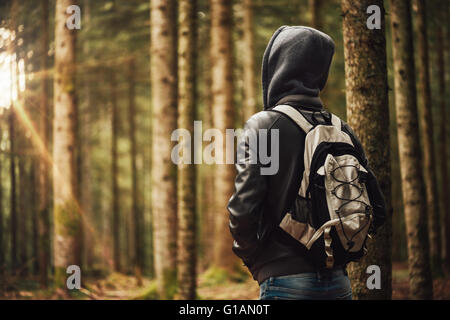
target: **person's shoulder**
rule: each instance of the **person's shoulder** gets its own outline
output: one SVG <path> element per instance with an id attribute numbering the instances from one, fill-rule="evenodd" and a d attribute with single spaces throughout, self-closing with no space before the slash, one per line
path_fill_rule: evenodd
<path id="1" fill-rule="evenodd" d="M 352 137 L 357 139 L 358 138 L 355 133 L 351 127 L 347 122 L 342 119 L 341 120 L 341 127 L 344 132 L 346 132 Z"/>
<path id="2" fill-rule="evenodd" d="M 261 129 L 274 130 L 278 130 L 284 134 L 291 135 L 300 135 L 304 137 L 305 133 L 290 117 L 283 113 L 278 111 L 269 109 L 261 111 L 255 114 L 246 122 L 245 129 L 249 129 L 256 130 Z"/>
<path id="3" fill-rule="evenodd" d="M 270 110 L 263 110 L 251 116 L 247 121 L 245 125 L 246 128 L 251 129 L 270 129 L 273 125 L 280 117 L 280 113 L 275 112 Z"/>

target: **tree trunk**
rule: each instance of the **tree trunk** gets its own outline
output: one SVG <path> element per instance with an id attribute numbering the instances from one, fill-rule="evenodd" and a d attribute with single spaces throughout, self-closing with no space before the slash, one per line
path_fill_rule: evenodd
<path id="1" fill-rule="evenodd" d="M 80 119 L 83 123 L 83 128 L 80 132 L 81 138 L 83 142 L 80 147 L 79 151 L 82 156 L 81 166 L 81 177 L 82 185 L 80 197 L 80 201 L 83 212 L 83 247 L 84 251 L 83 258 L 83 265 L 85 269 L 93 267 L 94 259 L 94 251 L 95 247 L 94 242 L 95 232 L 93 227 L 95 222 L 94 215 L 92 192 L 93 194 L 92 171 L 91 157 L 92 141 L 92 129 L 94 120 L 92 115 L 93 91 L 92 86 L 94 82 L 94 78 L 95 68 L 87 69 L 87 71 L 84 76 L 85 80 L 84 82 L 85 104 L 85 110 L 81 112 Z M 92 1 L 84 0 L 83 5 L 83 25 L 88 28 L 92 27 L 91 24 L 91 9 Z M 84 57 L 91 57 L 91 47 L 89 41 L 83 42 L 83 51 Z"/>
<path id="2" fill-rule="evenodd" d="M 154 261 L 156 276 L 160 298 L 170 298 L 174 293 L 176 281 L 177 211 L 176 190 L 176 169 L 171 160 L 171 150 L 173 144 L 170 140 L 171 135 L 177 126 L 177 78 L 176 43 L 175 2 L 171 0 L 151 0 L 151 70 L 152 122 L 152 197 Z"/>
<path id="3" fill-rule="evenodd" d="M 423 150 L 424 173 L 426 192 L 426 210 L 428 217 L 428 226 L 431 261 L 433 270 L 439 271 L 440 267 L 440 254 L 441 248 L 438 194 L 437 191 L 436 168 L 436 163 L 434 151 L 432 109 L 429 70 L 428 43 L 426 15 L 426 9 L 425 1 L 421 0 L 415 0 L 414 4 L 417 26 L 419 63 L 418 64 L 420 100 L 420 109 L 419 107 L 421 125 L 422 133 L 421 131 Z"/>
<path id="4" fill-rule="evenodd" d="M 144 256 L 143 238 L 142 237 L 144 231 L 143 224 L 143 218 L 140 203 L 140 195 L 138 187 L 137 158 L 136 122 L 135 118 L 136 114 L 135 101 L 135 63 L 133 58 L 129 63 L 129 73 L 128 77 L 129 85 L 128 99 L 129 98 L 128 108 L 129 126 L 130 152 L 132 183 L 132 223 L 134 239 L 134 259 L 133 264 L 134 270 L 139 286 L 142 285 L 142 276 Z"/>
<path id="5" fill-rule="evenodd" d="M 17 237 L 19 254 L 19 273 L 21 277 L 25 277 L 28 272 L 28 254 L 27 250 L 28 238 L 28 231 L 27 227 L 28 217 L 28 194 L 26 186 L 27 185 L 26 162 L 27 151 L 29 146 L 26 136 L 26 133 L 28 129 L 23 122 L 23 114 L 27 114 L 27 107 L 25 101 L 24 95 L 21 90 L 20 81 L 21 72 L 20 67 L 20 62 L 23 58 L 23 55 L 26 50 L 23 45 L 21 47 L 19 43 L 25 40 L 18 27 L 15 31 L 16 33 L 16 40 L 18 44 L 15 48 L 15 52 L 16 56 L 15 60 L 16 66 L 15 73 L 16 101 L 16 105 L 18 113 L 19 124 L 15 139 L 16 139 L 17 150 L 22 151 L 21 154 L 16 156 L 18 164 L 19 194 L 18 201 L 18 233 Z M 16 25 L 20 25 L 20 20 L 18 20 Z"/>
<path id="6" fill-rule="evenodd" d="M 73 116 L 74 120 L 75 144 L 74 150 L 75 162 L 75 170 L 76 178 L 75 176 L 74 195 L 80 217 L 80 222 L 78 230 L 77 241 L 77 246 L 72 250 L 76 250 L 75 254 L 79 259 L 79 264 L 78 264 L 81 269 L 84 269 L 83 253 L 83 249 L 84 235 L 86 231 L 84 227 L 85 222 L 84 213 L 84 209 L 83 204 L 81 201 L 82 189 L 84 188 L 83 175 L 83 166 L 82 151 L 84 143 L 84 139 L 82 139 L 82 125 L 80 117 L 80 108 L 78 105 L 78 101 L 76 96 L 75 98 L 75 103 L 77 106 L 74 110 Z M 75 62 L 76 65 L 76 59 Z"/>
<path id="7" fill-rule="evenodd" d="M 131 264 L 139 286 L 142 286 L 142 276 L 141 262 L 142 258 L 141 251 L 141 225 L 142 223 L 139 211 L 139 203 L 136 159 L 137 153 L 136 139 L 135 102 L 135 82 L 134 78 L 135 70 L 134 59 L 130 59 L 128 66 L 128 86 L 129 84 L 128 93 L 128 117 L 129 129 L 130 151 L 131 185 L 131 201 L 132 199 L 131 207 L 131 233 L 133 237 L 133 245 L 132 252 L 133 252 Z"/>
<path id="8" fill-rule="evenodd" d="M 202 169 L 203 181 L 203 190 L 202 213 L 202 238 L 201 242 L 203 247 L 203 261 L 202 265 L 205 269 L 211 266 L 213 262 L 214 252 L 214 240 L 211 235 L 215 234 L 215 226 L 214 221 L 215 221 L 214 198 L 215 193 L 214 190 L 214 166 L 204 164 Z M 203 118 L 204 130 L 207 130 L 213 127 L 212 120 L 212 114 L 211 95 L 207 95 L 206 98 Z M 210 83 L 210 70 L 208 69 L 205 83 Z M 210 94 L 209 85 L 207 90 Z"/>
<path id="9" fill-rule="evenodd" d="M 119 117 L 117 103 L 117 88 L 115 70 L 110 70 L 110 87 L 111 109 L 111 135 L 112 139 L 111 144 L 111 176 L 112 182 L 111 186 L 112 206 L 112 224 L 113 252 L 114 270 L 118 272 L 122 271 L 120 249 L 121 240 L 120 219 L 120 209 L 118 177 L 118 151 L 117 153 L 118 143 Z"/>
<path id="10" fill-rule="evenodd" d="M 447 209 L 444 219 L 445 227 L 444 231 L 445 233 L 445 253 L 446 269 L 448 275 L 450 272 L 450 210 Z M 450 41 L 447 40 L 450 36 L 450 13 L 447 9 L 445 12 L 446 30 L 447 28 L 446 37 L 447 41 L 445 43 L 445 51 L 447 52 L 446 61 L 448 67 L 450 64 L 450 54 L 447 53 L 450 52 Z M 448 82 L 449 73 L 448 71 L 450 68 L 448 68 L 446 73 L 447 79 Z M 449 206 L 448 201 L 449 201 L 447 196 L 447 207 Z M 447 171 L 448 169 L 448 158 L 447 160 Z M 448 172 L 446 177 L 448 180 Z M 448 130 L 446 132 L 448 135 Z M 447 153 L 448 155 L 448 148 Z M 448 101 L 445 102 L 448 103 Z M 447 108 L 447 103 L 446 106 Z"/>
<path id="11" fill-rule="evenodd" d="M 251 116 L 257 112 L 257 103 L 255 83 L 255 67 L 254 44 L 253 15 L 252 0 L 243 0 L 243 57 L 242 55 L 243 63 L 243 81 L 244 101 L 243 108 L 244 122 L 248 120 Z"/>
<path id="12" fill-rule="evenodd" d="M 322 25 L 322 12 L 323 0 L 309 0 L 309 7 L 311 18 L 310 23 L 311 27 L 316 28 L 314 29 L 322 30 L 323 26 Z"/>
<path id="13" fill-rule="evenodd" d="M 50 239 L 49 235 L 50 225 L 50 202 L 49 193 L 50 189 L 49 172 L 49 132 L 50 134 L 48 91 L 48 74 L 47 70 L 48 66 L 49 32 L 48 24 L 49 22 L 49 0 L 41 0 L 41 60 L 40 64 L 41 78 L 40 109 L 40 136 L 42 143 L 42 148 L 40 151 L 41 156 L 39 159 L 39 199 L 38 209 L 39 213 L 39 257 L 40 283 L 43 288 L 48 288 L 48 270 L 50 259 Z"/>
<path id="14" fill-rule="evenodd" d="M 3 169 L 2 164 L 4 163 L 3 159 L 3 155 L 0 155 L 0 294 L 3 290 L 3 281 L 5 273 L 6 266 L 5 264 L 6 260 L 5 249 L 5 234 L 6 228 L 5 230 L 4 220 L 5 214 L 4 216 L 3 197 L 3 178 L 2 171 Z M 3 135 L 2 128 L 0 128 L 0 145 L 3 141 L 2 140 Z M 0 123 L 4 120 L 2 115 L 0 115 Z"/>
<path id="15" fill-rule="evenodd" d="M 447 267 L 450 271 L 450 211 L 448 195 L 449 195 L 448 180 L 447 157 L 447 126 L 446 121 L 447 117 L 446 102 L 446 81 L 445 77 L 446 73 L 445 56 L 445 42 L 448 46 L 448 37 L 445 41 L 444 32 L 445 34 L 444 27 L 445 23 L 448 23 L 448 10 L 441 10 L 445 7 L 446 1 L 437 1 L 436 13 L 438 17 L 438 22 L 436 28 L 436 41 L 438 79 L 439 93 L 439 115 L 440 119 L 439 128 L 439 150 L 441 182 L 441 220 L 444 227 L 443 229 L 445 237 L 444 240 L 445 241 L 446 255 L 445 253 Z"/>
<path id="16" fill-rule="evenodd" d="M 196 255 L 197 251 L 196 244 L 196 168 L 193 162 L 195 151 L 191 147 L 192 142 L 183 140 L 181 143 L 182 147 L 182 156 L 178 165 L 178 253 L 178 297 L 181 299 L 187 299 L 191 300 L 196 298 Z M 179 71 L 178 78 L 178 105 L 179 109 L 178 122 L 178 128 L 183 128 L 189 130 L 193 134 L 196 111 L 196 77 L 195 79 L 196 65 L 195 49 L 196 47 L 196 1 L 188 0 L 180 0 L 179 4 L 178 57 L 178 65 Z"/>
<path id="17" fill-rule="evenodd" d="M 215 214 L 214 207 L 214 165 L 203 164 L 201 168 L 202 194 L 201 208 L 202 212 L 202 221 L 199 227 L 201 231 L 201 237 L 202 255 L 203 253 L 202 269 L 206 269 L 212 265 L 213 261 L 214 245 L 213 247 L 214 240 L 212 236 L 215 232 L 214 225 Z M 206 55 L 202 66 L 203 82 L 205 85 L 202 95 L 204 105 L 202 118 L 203 124 L 203 130 L 207 130 L 213 127 L 212 110 L 211 72 L 211 55 Z M 210 33 L 200 31 L 198 32 L 199 42 L 198 40 L 199 50 L 207 50 L 210 46 Z M 205 29 L 209 30 L 210 22 L 209 18 L 201 22 Z"/>
<path id="18" fill-rule="evenodd" d="M 17 221 L 16 198 L 16 190 L 15 147 L 15 108 L 13 98 L 13 86 L 11 85 L 11 89 L 10 96 L 11 102 L 9 116 L 9 132 L 10 154 L 10 215 L 11 253 L 11 273 L 13 276 L 16 272 L 18 267 L 17 246 Z M 11 10 L 11 29 L 16 30 L 16 22 L 18 6 L 17 0 L 13 0 Z M 10 71 L 11 83 L 14 81 L 13 74 L 14 70 L 12 65 L 16 62 L 11 59 L 10 66 Z M 14 41 L 11 41 L 9 50 L 11 57 L 15 52 L 15 45 Z"/>
<path id="19" fill-rule="evenodd" d="M 420 149 L 420 141 L 417 108 L 413 42 L 412 37 L 412 28 L 410 4 L 410 0 L 390 0 L 392 39 L 394 66 L 396 114 L 397 120 L 398 140 L 402 190 L 407 234 L 410 294 L 411 299 L 432 299 L 432 282 L 430 270 L 428 252 L 427 219 L 425 207 L 425 194 Z"/>
<path id="20" fill-rule="evenodd" d="M 38 120 L 34 111 L 35 105 L 39 103 L 39 100 L 34 98 L 34 92 L 38 91 L 38 85 L 40 82 L 26 76 L 27 71 L 34 72 L 38 68 L 35 57 L 25 54 L 30 51 L 31 46 L 29 34 L 25 32 L 22 36 L 25 46 L 23 49 L 23 70 L 20 72 L 25 75 L 24 79 L 23 104 L 24 123 L 22 124 L 21 133 L 22 144 L 20 149 L 25 150 L 23 159 L 25 167 L 22 177 L 23 181 L 21 200 L 25 203 L 19 205 L 23 207 L 25 216 L 22 220 L 26 231 L 24 234 L 24 248 L 26 252 L 25 265 L 25 271 L 33 276 L 38 275 L 39 269 L 39 261 L 38 220 L 37 193 L 39 189 L 37 182 L 37 166 L 39 159 L 37 155 L 39 151 L 38 148 L 41 142 L 40 137 L 35 135 L 38 124 Z"/>
<path id="21" fill-rule="evenodd" d="M 9 118 L 10 161 L 10 224 L 11 246 L 11 274 L 15 275 L 18 268 L 18 264 L 17 229 L 17 220 L 16 195 L 16 161 L 14 153 L 15 153 L 15 112 L 13 102 L 11 104 Z"/>
<path id="22" fill-rule="evenodd" d="M 29 243 L 28 224 L 28 214 L 29 194 L 27 186 L 27 177 L 25 156 L 21 155 L 18 160 L 19 174 L 19 231 L 19 241 L 20 271 L 20 275 L 23 277 L 28 274 L 28 251 L 27 244 Z M 26 150 L 25 135 L 22 131 L 20 136 L 21 148 L 22 150 Z"/>
<path id="23" fill-rule="evenodd" d="M 28 178 L 29 186 L 34 186 L 29 189 L 30 195 L 29 204 L 30 212 L 32 216 L 31 221 L 32 226 L 31 231 L 32 255 L 31 253 L 32 261 L 32 269 L 33 275 L 39 275 L 39 246 L 38 221 L 37 198 L 37 189 L 38 185 L 36 168 L 38 163 L 38 158 L 33 156 L 30 167 Z M 33 147 L 33 151 L 35 150 Z"/>
<path id="24" fill-rule="evenodd" d="M 367 242 L 368 254 L 358 263 L 349 264 L 349 275 L 352 282 L 353 295 L 357 299 L 390 299 L 392 294 L 391 279 L 392 268 L 391 261 L 391 227 L 392 229 L 390 178 L 389 121 L 388 94 L 386 60 L 386 49 L 384 11 L 383 0 L 365 0 L 361 1 L 351 0 L 342 0 L 343 27 L 347 112 L 347 121 L 361 141 L 372 169 L 378 179 L 387 203 L 387 215 L 385 224 L 379 229 L 376 236 Z M 367 15 L 366 8 L 370 5 L 378 5 L 382 11 L 382 29 L 369 30 L 366 26 Z M 366 270 L 369 265 L 378 265 L 381 270 L 381 290 L 369 290 L 366 286 L 367 275 Z"/>
<path id="25" fill-rule="evenodd" d="M 54 91 L 53 148 L 53 158 L 54 164 L 53 169 L 54 211 L 54 251 L 55 283 L 56 287 L 65 287 L 66 269 L 69 265 L 80 265 L 81 259 L 78 248 L 81 225 L 80 212 L 75 197 L 77 185 L 76 160 L 75 156 L 76 138 L 76 83 L 75 79 L 76 63 L 76 36 L 77 30 L 70 30 L 65 26 L 67 17 L 66 12 L 67 7 L 75 3 L 71 0 L 56 0 L 55 23 L 55 58 Z"/>
<path id="26" fill-rule="evenodd" d="M 213 110 L 213 123 L 215 128 L 221 131 L 224 138 L 225 136 L 225 129 L 234 127 L 233 91 L 232 70 L 232 41 L 231 37 L 232 17 L 231 2 L 224 0 L 211 0 L 211 60 L 212 64 L 211 73 L 212 106 Z M 215 166 L 215 175 L 214 186 L 215 194 L 214 207 L 215 213 L 214 254 L 213 259 L 215 266 L 231 271 L 237 262 L 237 259 L 231 250 L 232 240 L 228 224 L 228 214 L 226 206 L 233 192 L 234 188 L 233 180 L 235 173 L 233 165 L 229 164 L 225 164 L 226 146 L 215 146 L 216 158 L 223 160 L 223 164 L 219 164 Z M 227 152 L 234 153 L 232 149 Z"/>
<path id="27" fill-rule="evenodd" d="M 123 272 L 127 274 L 133 274 L 134 270 L 135 252 L 134 247 L 135 249 L 134 238 L 135 234 L 134 233 L 133 220 L 134 218 L 131 211 L 129 214 L 123 215 L 122 219 L 122 223 L 124 226 L 124 238 L 125 246 L 124 244 L 125 250 L 125 261 L 123 269 Z"/>

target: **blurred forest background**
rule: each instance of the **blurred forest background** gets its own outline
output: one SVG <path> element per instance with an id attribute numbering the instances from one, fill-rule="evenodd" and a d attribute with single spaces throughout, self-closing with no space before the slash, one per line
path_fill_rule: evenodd
<path id="1" fill-rule="evenodd" d="M 372 246 L 379 248 L 360 265 L 379 264 L 383 272 L 383 289 L 377 294 L 360 288 L 366 279 L 365 268 L 352 276 L 355 298 L 450 298 L 450 213 L 448 209 L 448 109 L 449 31 L 449 1 L 251 0 L 126 0 L 78 0 L 0 0 L 0 298 L 5 299 L 110 299 L 257 299 L 259 288 L 232 253 L 226 205 L 233 189 L 234 172 L 231 165 L 174 165 L 170 159 L 172 131 L 178 127 L 193 129 L 193 120 L 203 120 L 203 128 L 241 128 L 247 119 L 262 108 L 260 77 L 262 54 L 273 32 L 282 25 L 306 25 L 322 30 L 335 40 L 336 50 L 327 85 L 321 96 L 327 109 L 349 122 L 360 136 L 358 109 L 380 105 L 378 115 L 368 112 L 366 117 L 377 136 L 362 139 L 392 209 L 392 227 L 389 222 Z M 367 8 L 372 3 L 386 9 L 381 30 L 366 29 Z M 80 265 L 82 273 L 82 290 L 65 290 L 66 267 L 73 264 Z M 71 14 L 65 11 L 71 4 L 81 7 L 81 29 L 69 30 L 63 25 Z M 382 77 L 352 72 L 352 65 L 363 65 L 371 59 L 379 62 Z M 358 85 L 366 88 L 367 99 L 354 100 Z M 401 174 L 401 165 L 415 169 L 416 179 Z"/>

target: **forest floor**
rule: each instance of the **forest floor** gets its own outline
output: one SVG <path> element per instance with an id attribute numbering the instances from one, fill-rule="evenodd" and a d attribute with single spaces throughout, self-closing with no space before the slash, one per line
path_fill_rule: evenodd
<path id="1" fill-rule="evenodd" d="M 100 279 L 96 278 L 86 278 L 82 289 L 78 291 L 74 294 L 68 295 L 66 290 L 40 290 L 37 281 L 32 279 L 28 280 L 22 280 L 10 285 L 4 294 L 0 295 L 0 299 L 87 299 L 100 300 L 135 299 L 152 298 L 152 293 L 155 289 L 155 282 L 147 278 L 143 278 L 142 286 L 138 286 L 137 281 L 135 277 L 117 273 L 113 273 L 108 276 Z M 226 275 L 221 275 L 216 271 L 211 271 L 200 275 L 199 279 L 198 298 L 204 300 L 224 299 L 237 300 L 249 300 L 258 299 L 259 293 L 259 288 L 256 282 L 249 277 L 241 277 L 237 279 L 227 279 Z M 408 271 L 406 263 L 396 263 L 393 267 L 393 299 L 408 299 Z M 450 299 L 450 277 L 434 279 L 434 299 Z"/>

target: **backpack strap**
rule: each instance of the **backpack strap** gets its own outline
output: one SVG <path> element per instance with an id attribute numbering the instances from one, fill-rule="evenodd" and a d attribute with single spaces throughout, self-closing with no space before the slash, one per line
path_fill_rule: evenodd
<path id="1" fill-rule="evenodd" d="M 333 114 L 331 114 L 331 119 L 332 125 L 340 130 L 342 130 L 342 123 L 340 118 Z"/>
<path id="2" fill-rule="evenodd" d="M 288 105 L 279 105 L 270 110 L 274 110 L 280 112 L 284 114 L 290 118 L 306 133 L 308 133 L 314 126 L 296 109 L 295 108 Z M 331 121 L 332 125 L 340 130 L 342 129 L 342 124 L 341 119 L 337 116 L 333 114 L 331 114 Z"/>
<path id="3" fill-rule="evenodd" d="M 279 105 L 270 110 L 274 110 L 280 112 L 284 114 L 290 118 L 306 133 L 308 133 L 314 126 L 297 110 L 295 108 L 288 105 Z"/>

